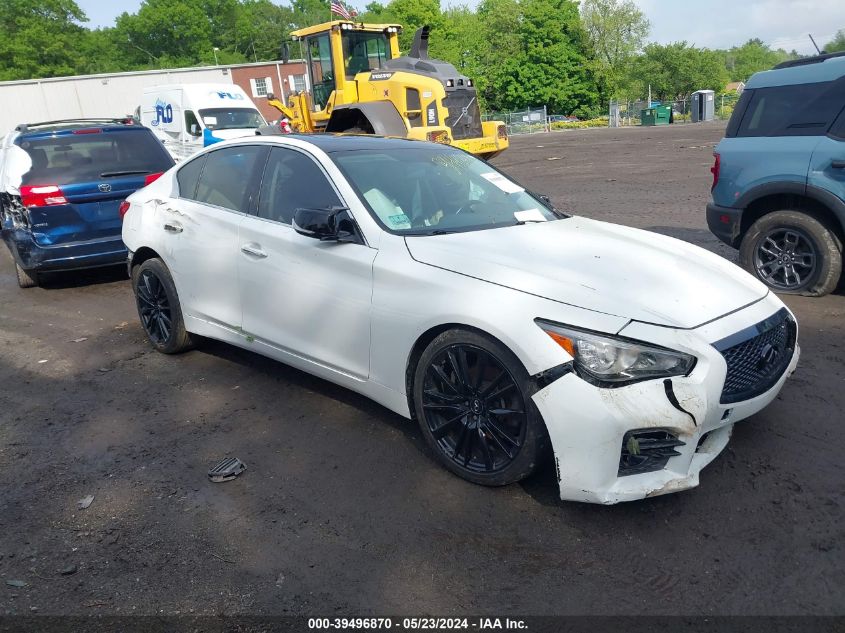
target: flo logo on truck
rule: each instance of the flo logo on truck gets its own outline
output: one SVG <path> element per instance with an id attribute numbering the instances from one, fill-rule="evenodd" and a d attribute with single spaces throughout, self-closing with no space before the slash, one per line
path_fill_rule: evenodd
<path id="1" fill-rule="evenodd" d="M 156 127 L 163 123 L 166 124 L 173 122 L 173 109 L 171 104 L 168 104 L 160 99 L 156 101 L 155 110 L 155 119 L 151 121 L 151 125 Z"/>
<path id="2" fill-rule="evenodd" d="M 208 94 L 212 96 L 216 96 L 221 99 L 244 100 L 244 96 L 241 94 L 222 91 L 214 91 Z"/>

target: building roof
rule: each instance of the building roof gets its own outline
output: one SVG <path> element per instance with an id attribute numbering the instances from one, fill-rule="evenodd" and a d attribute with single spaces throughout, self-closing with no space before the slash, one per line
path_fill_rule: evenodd
<path id="1" fill-rule="evenodd" d="M 86 75 L 75 75 L 4 81 L 0 81 L 0 86 L 43 83 L 91 79 L 104 79 L 133 76 L 169 73 L 182 73 L 198 71 L 206 71 L 218 69 L 228 70 L 240 68 L 265 66 L 278 64 L 283 66 L 297 64 L 305 64 L 303 59 L 292 59 L 285 62 L 279 60 L 273 61 L 255 62 L 176 68 L 151 69 Z"/>
<path id="2" fill-rule="evenodd" d="M 735 82 L 731 82 L 726 85 L 725 90 L 726 92 L 730 91 L 734 91 L 738 92 L 745 88 L 745 82 L 739 81 Z"/>

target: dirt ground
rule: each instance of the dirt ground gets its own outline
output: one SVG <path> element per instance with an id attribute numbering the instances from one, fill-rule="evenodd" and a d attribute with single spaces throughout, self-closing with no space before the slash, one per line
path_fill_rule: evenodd
<path id="1" fill-rule="evenodd" d="M 359 396 L 251 353 L 214 343 L 175 358 L 156 354 L 146 345 L 123 270 L 55 276 L 44 289 L 18 290 L 10 257 L 3 246 L 0 263 L 0 614 L 462 614 L 845 614 L 845 559 L 843 547 L 845 364 L 845 295 L 817 299 L 785 298 L 798 315 L 803 356 L 797 372 L 771 407 L 738 425 L 729 448 L 703 472 L 699 489 L 611 507 L 559 502 L 551 467 L 520 485 L 490 490 L 462 481 L 434 464 L 415 426 Z M 711 153 L 724 128 L 717 124 L 645 129 L 575 131 L 517 137 L 495 164 L 569 211 L 673 235 L 732 257 L 706 230 L 704 207 L 709 195 Z M 225 455 L 240 456 L 249 469 L 234 482 L 211 484 L 205 471 Z M 78 510 L 78 500 L 94 495 L 89 508 Z"/>

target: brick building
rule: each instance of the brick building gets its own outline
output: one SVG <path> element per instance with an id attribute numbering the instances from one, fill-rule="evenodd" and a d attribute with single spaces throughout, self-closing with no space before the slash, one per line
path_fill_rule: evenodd
<path id="1" fill-rule="evenodd" d="M 279 62 L 244 64 L 230 66 L 232 82 L 240 86 L 253 101 L 267 120 L 273 120 L 279 118 L 279 111 L 272 107 L 267 105 L 267 95 L 271 93 L 287 102 L 288 95 L 308 89 L 305 65 L 302 61 L 292 60 L 286 64 Z"/>

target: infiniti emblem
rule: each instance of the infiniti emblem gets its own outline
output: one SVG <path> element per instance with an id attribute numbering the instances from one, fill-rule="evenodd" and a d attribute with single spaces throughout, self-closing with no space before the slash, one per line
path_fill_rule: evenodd
<path id="1" fill-rule="evenodd" d="M 767 343 L 762 349 L 757 363 L 757 369 L 761 371 L 772 365 L 776 360 L 780 354 L 780 350 Z"/>
<path id="2" fill-rule="evenodd" d="M 109 192 L 113 189 L 112 188 L 111 185 L 107 183 L 103 183 L 98 185 L 99 192 L 100 191 L 104 193 Z"/>

